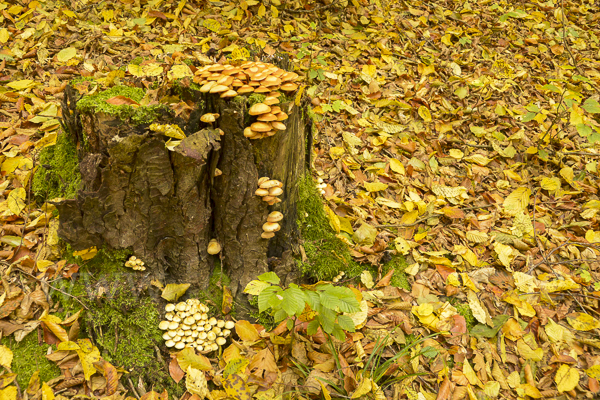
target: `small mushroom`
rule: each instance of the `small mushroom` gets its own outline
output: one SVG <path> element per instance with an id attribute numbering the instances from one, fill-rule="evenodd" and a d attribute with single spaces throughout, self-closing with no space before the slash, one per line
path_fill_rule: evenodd
<path id="1" fill-rule="evenodd" d="M 186 305 L 186 303 L 185 302 L 181 302 L 176 305 L 176 310 L 179 311 L 185 311 Z"/>
<path id="2" fill-rule="evenodd" d="M 216 239 L 211 239 L 208 246 L 207 252 L 212 255 L 216 255 L 217 254 L 221 251 L 221 247 L 219 243 L 218 243 Z"/>
<path id="3" fill-rule="evenodd" d="M 165 340 L 166 341 L 171 339 L 171 335 L 170 337 L 169 332 L 165 332 L 165 334 L 164 332 L 162 336 L 163 340 Z"/>
<path id="4" fill-rule="evenodd" d="M 165 309 L 166 312 L 171 312 L 175 310 L 175 305 L 171 303 L 167 303 L 169 304 L 166 304 Z"/>
<path id="5" fill-rule="evenodd" d="M 281 212 L 277 211 L 274 211 L 270 213 L 267 218 L 267 222 L 278 222 L 282 220 L 283 219 L 283 215 Z"/>
<path id="6" fill-rule="evenodd" d="M 170 322 L 168 321 L 161 321 L 159 324 L 159 329 L 164 330 L 168 330 L 170 325 Z"/>
<path id="7" fill-rule="evenodd" d="M 277 117 L 275 114 L 269 113 L 264 113 L 266 114 L 262 114 L 258 117 L 258 121 L 265 122 L 277 122 Z"/>
<path id="8" fill-rule="evenodd" d="M 269 190 L 268 189 L 260 188 L 256 190 L 255 193 L 258 196 L 262 196 L 260 197 L 267 196 L 269 194 Z"/>
<path id="9" fill-rule="evenodd" d="M 271 108 L 269 105 L 262 103 L 257 103 L 252 106 L 249 110 L 249 114 L 254 116 L 269 113 L 271 112 Z"/>
<path id="10" fill-rule="evenodd" d="M 298 85 L 294 83 L 290 82 L 289 82 L 282 85 L 281 85 L 280 89 L 284 91 L 295 91 L 298 87 Z M 212 88 L 211 91 L 212 93 Z"/>
<path id="11" fill-rule="evenodd" d="M 214 341 L 216 338 L 216 334 L 212 331 L 207 334 L 207 339 L 210 341 Z"/>
<path id="12" fill-rule="evenodd" d="M 222 346 L 226 344 L 226 339 L 223 337 L 220 337 L 216 338 L 216 344 L 220 346 Z"/>
<path id="13" fill-rule="evenodd" d="M 225 337 L 225 338 L 229 336 L 231 333 L 232 332 L 228 329 L 224 329 L 222 332 L 223 337 Z"/>
<path id="14" fill-rule="evenodd" d="M 258 121 L 260 122 L 255 122 L 250 125 L 252 126 L 250 126 L 253 131 L 260 132 L 267 132 L 272 130 L 270 124 L 265 122 L 262 122 Z"/>
<path id="15" fill-rule="evenodd" d="M 222 98 L 228 98 L 235 97 L 239 94 L 234 90 L 231 89 L 227 91 L 222 93 L 220 96 Z"/>
<path id="16" fill-rule="evenodd" d="M 225 321 L 223 320 L 218 320 L 217 323 L 217 327 L 222 328 L 224 327 L 225 323 Z"/>
<path id="17" fill-rule="evenodd" d="M 270 180 L 268 177 L 261 177 L 260 179 L 259 177 L 258 184 L 259 186 L 263 183 Z"/>
<path id="18" fill-rule="evenodd" d="M 212 332 L 213 332 L 217 335 L 219 335 L 221 331 L 221 328 L 217 327 L 219 326 L 214 326 L 211 331 Z"/>
<path id="19" fill-rule="evenodd" d="M 176 343 L 174 347 L 179 350 L 180 350 L 184 348 L 185 348 L 185 343 L 183 342 L 179 342 L 177 343 Z"/>
<path id="20" fill-rule="evenodd" d="M 280 230 L 280 226 L 278 223 L 274 222 L 266 222 L 262 227 L 264 232 L 276 232 Z"/>
<path id="21" fill-rule="evenodd" d="M 232 321 L 226 321 L 224 325 L 225 328 L 229 330 L 233 329 L 235 327 L 235 323 Z"/>
<path id="22" fill-rule="evenodd" d="M 165 318 L 169 321 L 172 321 L 174 317 L 174 314 L 172 312 L 168 312 L 165 314 Z"/>
<path id="23" fill-rule="evenodd" d="M 212 343 L 211 346 L 211 351 L 216 351 L 220 348 L 219 347 L 216 343 Z"/>
<path id="24" fill-rule="evenodd" d="M 170 348 L 174 346 L 175 346 L 175 342 L 172 340 L 167 340 L 165 343 L 166 346 Z"/>
<path id="25" fill-rule="evenodd" d="M 169 324 L 169 325 L 168 329 L 170 330 L 174 330 L 178 328 L 179 324 L 177 322 L 173 321 L 172 320 Z"/>
<path id="26" fill-rule="evenodd" d="M 214 317 L 213 317 L 209 319 L 208 322 L 209 324 L 213 326 L 217 324 L 217 319 Z"/>
<path id="27" fill-rule="evenodd" d="M 269 189 L 269 195 L 271 196 L 275 196 L 275 197 L 280 195 L 283 193 L 283 189 L 280 187 L 274 187 Z"/>
<path id="28" fill-rule="evenodd" d="M 259 187 L 265 189 L 269 189 L 275 187 L 282 187 L 283 185 L 280 181 L 276 180 L 268 180 L 259 184 Z"/>
<path id="29" fill-rule="evenodd" d="M 264 105 L 265 104 L 269 106 L 276 104 L 279 104 L 280 102 L 278 98 L 273 96 L 267 96 L 264 101 Z M 270 112 L 274 112 L 273 109 L 273 107 L 272 106 Z"/>
<path id="30" fill-rule="evenodd" d="M 216 121 L 216 119 L 221 115 L 217 113 L 208 113 L 203 115 L 202 115 L 200 119 L 203 122 L 208 123 L 212 123 Z"/>
<path id="31" fill-rule="evenodd" d="M 261 238 L 265 239 L 269 239 L 275 236 L 275 233 L 273 232 L 264 232 L 261 234 Z"/>
<path id="32" fill-rule="evenodd" d="M 190 316 L 189 316 L 185 318 L 183 322 L 187 325 L 190 326 L 194 324 L 195 322 L 195 321 L 194 317 Z"/>
<path id="33" fill-rule="evenodd" d="M 282 131 L 286 129 L 286 125 L 279 121 L 272 121 L 271 124 L 272 128 L 276 130 Z"/>

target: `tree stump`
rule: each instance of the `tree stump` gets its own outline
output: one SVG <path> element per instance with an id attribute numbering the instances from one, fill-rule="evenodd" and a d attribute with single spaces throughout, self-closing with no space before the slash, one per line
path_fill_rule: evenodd
<path id="1" fill-rule="evenodd" d="M 299 236 L 296 220 L 297 184 L 306 171 L 311 121 L 292 99 L 281 96 L 278 106 L 288 114 L 286 129 L 263 139 L 251 140 L 244 136 L 244 130 L 257 119 L 249 116 L 249 97 L 239 95 L 233 99 L 221 98 L 217 95 L 188 89 L 186 97 L 197 106 L 186 118 L 177 117 L 171 112 L 160 115 L 152 123 L 178 125 L 185 134 L 179 145 L 169 150 L 167 143 L 170 138 L 150 128 L 156 126 L 149 123 L 136 125 L 115 115 L 94 111 L 78 111 L 72 90 L 68 90 L 63 101 L 64 127 L 79 140 L 79 162 L 82 184 L 76 198 L 59 202 L 59 235 L 76 250 L 92 247 L 114 249 L 130 249 L 135 256 L 143 260 L 151 276 L 165 282 L 189 283 L 201 288 L 207 287 L 211 272 L 219 263 L 231 279 L 230 289 L 235 298 L 243 302 L 242 290 L 249 281 L 267 270 L 270 257 L 280 258 L 279 264 L 293 265 L 291 254 L 298 242 Z M 260 177 L 268 177 L 284 183 L 280 202 L 271 206 L 255 193 Z M 272 239 L 262 239 L 263 225 L 271 211 L 279 211 L 285 216 L 280 223 L 281 228 Z M 223 250 L 217 255 L 210 255 L 207 250 L 210 240 L 215 238 Z M 201 122 L 200 117 L 207 113 L 217 113 L 221 115 L 213 124 Z M 207 81 L 196 72 L 194 79 L 202 86 Z M 266 68 L 281 74 L 280 70 L 266 64 Z"/>

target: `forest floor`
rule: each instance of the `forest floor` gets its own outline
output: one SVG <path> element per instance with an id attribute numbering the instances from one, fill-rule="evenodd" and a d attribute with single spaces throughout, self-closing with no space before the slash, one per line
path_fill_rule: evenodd
<path id="1" fill-rule="evenodd" d="M 105 88 L 133 81 L 142 74 L 135 57 L 164 71 L 182 71 L 183 66 L 249 59 L 248 46 L 265 56 L 288 55 L 301 79 L 296 97 L 308 96 L 316 126 L 313 171 L 333 234 L 347 244 L 353 261 L 379 267 L 393 255 L 404 255 L 409 287 L 395 287 L 390 271 L 341 279 L 367 307 L 363 320 L 341 341 L 299 331 L 289 335 L 284 324 L 267 333 L 263 326 L 237 321 L 235 343 L 211 358 L 182 352 L 165 362 L 163 340 L 153 341 L 146 365 L 159 365 L 174 383 L 169 396 L 252 399 L 274 399 L 293 391 L 300 398 L 359 398 L 427 400 L 558 398 L 598 398 L 600 390 L 600 244 L 598 167 L 600 134 L 600 6 L 597 1 L 434 1 L 338 0 L 320 3 L 272 0 L 220 1 L 152 0 L 70 1 L 0 0 L 0 99 L 2 263 L 0 374 L 0 398 L 32 397 L 47 399 L 80 395 L 120 399 L 130 396 L 147 399 L 168 396 L 159 386 L 133 380 L 110 353 L 129 338 L 117 338 L 111 346 L 94 337 L 76 341 L 81 314 L 68 289 L 80 266 L 71 259 L 61 259 L 52 204 L 36 201 L 31 185 L 41 149 L 56 146 L 62 94 L 69 82 L 78 77 L 93 77 Z"/>

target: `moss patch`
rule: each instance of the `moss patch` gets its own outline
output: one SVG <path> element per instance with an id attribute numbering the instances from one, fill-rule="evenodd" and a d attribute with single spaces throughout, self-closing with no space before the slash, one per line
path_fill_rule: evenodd
<path id="1" fill-rule="evenodd" d="M 300 228 L 305 252 L 308 260 L 300 264 L 304 274 L 318 280 L 329 280 L 336 276 L 340 271 L 345 271 L 349 277 L 355 277 L 367 268 L 354 261 L 351 256 L 347 245 L 338 238 L 329 224 L 320 196 L 311 177 L 307 175 L 299 181 L 298 224 Z"/>
<path id="2" fill-rule="evenodd" d="M 190 293 L 190 297 L 199 299 L 203 303 L 207 305 L 210 309 L 209 314 L 216 317 L 222 315 L 223 291 L 223 287 L 230 285 L 230 279 L 225 272 L 221 268 L 220 263 L 217 262 L 210 276 L 208 288 L 205 290 L 199 290 L 194 293 Z M 236 310 L 232 310 L 233 313 Z"/>
<path id="3" fill-rule="evenodd" d="M 139 103 L 145 97 L 145 91 L 140 88 L 120 85 L 93 95 L 84 97 L 77 102 L 77 107 L 80 112 L 85 113 L 90 113 L 101 112 L 115 116 L 121 120 L 130 122 L 134 125 L 149 123 L 157 119 L 163 113 L 168 109 L 163 105 L 156 105 L 144 107 L 133 107 L 129 105 L 112 105 L 106 102 L 106 100 L 116 96 L 123 96 Z"/>
<path id="4" fill-rule="evenodd" d="M 46 147 L 40 152 L 39 161 L 39 166 L 34 176 L 32 187 L 37 200 L 42 201 L 59 197 L 70 198 L 74 198 L 79 188 L 81 180 L 76 146 L 66 133 L 61 133 L 58 137 L 55 145 Z"/>
<path id="5" fill-rule="evenodd" d="M 45 382 L 60 375 L 60 370 L 56 364 L 50 361 L 45 357 L 49 346 L 45 343 L 38 343 L 36 331 L 30 333 L 20 342 L 16 342 L 13 336 L 2 338 L 1 343 L 11 349 L 13 353 L 12 371 L 17 374 L 17 381 L 22 389 L 26 388 L 31 377 L 35 371 L 39 371 L 41 381 Z"/>
<path id="6" fill-rule="evenodd" d="M 162 333 L 158 328 L 160 317 L 155 300 L 144 290 L 136 292 L 134 288 L 139 285 L 139 275 L 122 266 L 131 254 L 129 250 L 109 251 L 102 248 L 94 258 L 86 262 L 69 254 L 66 258 L 70 262 L 77 262 L 81 265 L 80 276 L 76 281 L 66 280 L 60 281 L 60 289 L 78 297 L 90 310 L 84 310 L 80 321 L 81 327 L 80 337 L 90 337 L 100 350 L 102 357 L 116 366 L 125 368 L 134 383 L 140 378 L 160 392 L 165 388 L 173 397 L 180 397 L 185 390 L 182 385 L 175 384 L 170 377 L 166 366 L 162 364 L 156 354 L 155 347 L 162 345 Z M 62 304 L 62 310 L 58 315 L 64 317 L 82 309 L 81 305 L 71 297 L 54 291 L 51 295 Z"/>
<path id="7" fill-rule="evenodd" d="M 393 286 L 410 290 L 411 288 L 406 275 L 404 271 L 408 265 L 405 259 L 400 255 L 394 255 L 391 260 L 383 264 L 381 268 L 381 275 L 384 276 L 391 270 L 394 269 L 394 272 L 390 281 L 390 284 Z"/>
<path id="8" fill-rule="evenodd" d="M 467 328 L 469 331 L 478 323 L 473 314 L 468 304 L 462 302 L 455 298 L 450 298 L 449 303 L 455 307 L 459 315 L 463 316 L 465 319 Z"/>

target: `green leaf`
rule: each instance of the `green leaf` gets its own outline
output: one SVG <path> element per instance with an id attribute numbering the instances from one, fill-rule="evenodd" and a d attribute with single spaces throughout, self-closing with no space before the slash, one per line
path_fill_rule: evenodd
<path id="1" fill-rule="evenodd" d="M 272 299 L 280 289 L 279 287 L 275 286 L 271 286 L 264 289 L 258 296 L 258 302 L 259 312 L 265 312 L 268 308 L 272 307 L 270 304 Z"/>
<path id="2" fill-rule="evenodd" d="M 592 132 L 592 128 L 589 125 L 585 124 L 578 124 L 577 123 L 576 128 L 580 136 L 585 137 L 589 136 Z"/>
<path id="3" fill-rule="evenodd" d="M 339 324 L 334 324 L 332 332 L 333 336 L 337 339 L 341 341 L 344 341 L 346 337 L 344 330 L 341 328 Z"/>
<path id="4" fill-rule="evenodd" d="M 320 326 L 319 321 L 317 318 L 315 318 L 308 324 L 307 329 L 307 334 L 309 335 L 313 335 L 317 333 L 319 326 Z"/>
<path id="5" fill-rule="evenodd" d="M 317 310 L 318 307 L 320 303 L 320 299 L 319 294 L 313 291 L 304 291 L 305 300 L 306 302 L 312 310 Z"/>
<path id="6" fill-rule="evenodd" d="M 280 283 L 280 278 L 273 272 L 267 272 L 257 277 L 261 281 L 266 282 L 277 285 Z"/>
<path id="7" fill-rule="evenodd" d="M 336 308 L 330 307 L 328 303 L 323 302 L 323 298 L 321 298 L 321 304 L 331 309 L 337 310 L 339 307 L 339 311 L 347 313 L 351 313 L 358 312 L 360 309 L 359 303 L 354 294 L 349 288 L 345 287 L 337 287 L 330 285 L 329 286 L 324 293 L 326 294 L 328 298 L 336 298 Z"/>
<path id="8" fill-rule="evenodd" d="M 600 104 L 597 100 L 590 98 L 588 98 L 584 103 L 582 106 L 583 109 L 588 112 L 593 114 L 597 113 L 600 113 Z"/>
<path id="9" fill-rule="evenodd" d="M 245 288 L 244 293 L 252 295 L 258 295 L 266 288 L 271 286 L 270 283 L 261 281 L 259 280 L 254 280 L 250 282 L 249 282 Z"/>
<path id="10" fill-rule="evenodd" d="M 482 336 L 488 338 L 495 337 L 498 332 L 507 320 L 511 318 L 509 315 L 499 315 L 492 318 L 492 323 L 493 321 L 494 329 L 488 326 L 483 324 L 479 324 L 473 327 L 470 331 L 471 335 Z"/>
<path id="11" fill-rule="evenodd" d="M 355 330 L 355 325 L 353 321 L 349 316 L 345 315 L 341 315 L 339 316 L 338 317 L 337 322 L 342 329 L 349 332 L 354 332 Z"/>
<path id="12" fill-rule="evenodd" d="M 273 317 L 275 322 L 277 323 L 283 320 L 289 316 L 286 312 L 285 310 L 281 309 L 275 313 Z"/>
<path id="13" fill-rule="evenodd" d="M 438 355 L 438 350 L 435 348 L 431 346 L 427 346 L 422 349 L 421 354 L 422 355 L 429 358 L 433 358 Z"/>
<path id="14" fill-rule="evenodd" d="M 291 331 L 293 329 L 294 325 L 294 321 L 292 319 L 288 319 L 286 322 L 287 329 Z"/>
<path id="15" fill-rule="evenodd" d="M 301 314 L 304 310 L 305 304 L 305 297 L 303 291 L 297 288 L 287 288 L 283 293 L 283 300 L 280 306 L 290 315 L 297 315 Z"/>
<path id="16" fill-rule="evenodd" d="M 318 319 L 322 328 L 326 333 L 330 334 L 333 332 L 335 321 L 335 313 L 331 310 L 323 307 L 319 307 Z"/>

